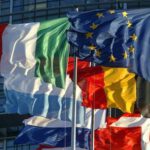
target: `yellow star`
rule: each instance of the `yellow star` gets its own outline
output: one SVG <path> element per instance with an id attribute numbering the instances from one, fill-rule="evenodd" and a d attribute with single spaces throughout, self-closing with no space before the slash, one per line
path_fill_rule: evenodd
<path id="1" fill-rule="evenodd" d="M 99 57 L 101 56 L 101 52 L 100 51 L 96 51 L 96 56 Z"/>
<path id="2" fill-rule="evenodd" d="M 93 24 L 89 27 L 92 28 L 94 31 L 98 26 L 98 25 L 94 23 L 91 23 Z"/>
<path id="3" fill-rule="evenodd" d="M 128 58 L 128 55 L 126 51 L 123 53 L 123 58 L 126 59 Z"/>
<path id="4" fill-rule="evenodd" d="M 134 34 L 131 36 L 130 37 L 133 41 L 137 41 L 137 37 L 136 34 Z"/>
<path id="5" fill-rule="evenodd" d="M 92 32 L 87 32 L 86 35 L 87 40 L 88 38 L 92 38 L 93 34 Z"/>
<path id="6" fill-rule="evenodd" d="M 97 13 L 96 15 L 98 18 L 103 17 L 104 17 L 103 13 Z"/>
<path id="7" fill-rule="evenodd" d="M 92 51 L 97 49 L 96 48 L 93 44 L 87 47 Z"/>
<path id="8" fill-rule="evenodd" d="M 134 53 L 135 49 L 133 45 L 132 45 L 128 48 L 131 53 Z"/>
<path id="9" fill-rule="evenodd" d="M 110 62 L 115 62 L 116 60 L 116 58 L 111 54 L 110 58 Z"/>
<path id="10" fill-rule="evenodd" d="M 109 10 L 110 15 L 111 14 L 114 14 L 115 12 L 115 10 Z"/>
<path id="11" fill-rule="evenodd" d="M 128 24 L 128 28 L 130 28 L 132 25 L 132 21 L 131 23 L 128 19 L 127 26 Z"/>
<path id="12" fill-rule="evenodd" d="M 123 17 L 127 17 L 128 15 L 129 14 L 125 11 L 122 12 Z"/>

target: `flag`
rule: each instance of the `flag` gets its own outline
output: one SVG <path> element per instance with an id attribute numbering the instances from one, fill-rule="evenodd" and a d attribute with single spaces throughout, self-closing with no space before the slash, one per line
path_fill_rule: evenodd
<path id="1" fill-rule="evenodd" d="M 71 150 L 73 148 L 69 147 L 65 148 L 59 148 L 61 147 L 57 148 L 56 148 L 44 145 L 40 145 L 36 150 Z M 75 149 L 78 150 L 85 150 L 87 149 L 77 148 Z"/>
<path id="2" fill-rule="evenodd" d="M 150 146 L 150 118 L 145 118 L 141 116 L 142 117 L 121 117 L 118 121 L 113 123 L 112 125 L 111 123 L 111 127 L 115 127 L 128 128 L 133 128 L 138 127 L 140 128 L 141 138 L 141 144 L 142 150 L 149 150 Z"/>
<path id="3" fill-rule="evenodd" d="M 124 128 L 126 129 L 119 127 L 110 127 L 112 128 L 108 128 L 96 130 L 95 137 L 95 150 L 115 150 L 119 148 L 119 150 L 141 150 L 141 143 L 140 145 L 141 140 L 140 131 L 140 127 L 128 128 Z"/>
<path id="4" fill-rule="evenodd" d="M 84 12 L 69 12 L 68 16 L 71 26 L 70 30 L 68 33 L 68 40 L 71 45 L 71 47 L 75 47 L 75 53 L 79 58 L 97 63 L 101 65 L 107 66 L 118 67 L 128 67 L 130 71 L 134 72 L 145 79 L 150 81 L 150 58 L 149 60 L 150 53 L 149 49 L 150 45 L 150 32 L 149 28 L 150 24 L 150 9 L 136 9 L 132 10 L 95 10 Z"/>
<path id="5" fill-rule="evenodd" d="M 134 74 L 129 74 L 126 69 L 120 69 L 106 68 L 98 66 L 94 67 L 89 67 L 89 63 L 82 61 L 78 61 L 78 74 L 79 72 L 78 79 L 78 84 L 76 87 L 77 94 L 76 98 L 77 106 L 77 122 L 81 123 L 84 115 L 84 108 L 81 104 L 87 107 L 104 109 L 108 107 L 114 107 L 119 109 L 125 112 L 132 112 L 134 108 L 134 104 L 136 99 L 135 83 Z M 28 113 L 32 115 L 37 115 L 47 117 L 51 117 L 70 121 L 72 117 L 73 88 L 73 83 L 71 79 L 67 75 L 66 81 L 66 85 L 64 89 L 57 88 L 52 86 L 52 84 L 46 83 L 38 78 L 32 76 L 28 74 L 27 76 L 15 73 L 9 76 L 4 80 L 4 89 L 6 98 L 6 102 L 5 109 L 7 113 L 15 113 L 24 114 Z M 68 73 L 72 78 L 73 74 L 73 59 L 70 57 L 68 67 Z M 118 73 L 120 75 L 118 78 Z"/>
<path id="6" fill-rule="evenodd" d="M 53 84 L 46 83 L 38 78 L 34 77 L 32 78 L 29 76 L 24 76 L 19 74 L 15 74 L 8 77 L 4 82 L 4 90 L 6 98 L 6 102 L 5 109 L 7 113 L 11 113 L 28 114 L 42 116 L 52 118 L 57 118 L 62 120 L 66 120 L 70 121 L 72 117 L 73 93 L 73 83 L 71 79 L 70 79 L 68 75 L 66 79 L 66 84 L 64 89 L 58 88 L 51 85 Z M 77 86 L 76 85 L 77 96 L 76 94 L 77 114 L 77 123 L 81 123 L 82 124 L 84 116 L 85 108 L 81 105 L 82 101 L 81 89 Z"/>
<path id="7" fill-rule="evenodd" d="M 78 86 L 82 89 L 82 102 L 83 106 L 89 107 L 92 108 L 98 108 L 102 109 L 109 108 L 117 108 L 123 111 L 124 112 L 133 112 L 134 108 L 134 104 L 136 100 L 136 87 L 135 74 L 131 73 L 130 74 L 126 68 L 114 68 L 98 66 L 92 66 L 91 68 L 89 62 L 78 60 L 77 69 L 77 82 Z M 73 77 L 74 60 L 71 56 L 69 59 L 68 69 L 67 72 L 70 76 L 72 79 Z"/>
<path id="8" fill-rule="evenodd" d="M 45 145 L 41 145 L 35 150 L 46 150 L 51 149 L 52 150 L 56 148 L 49 146 Z M 55 149 L 57 150 L 57 148 Z"/>
<path id="9" fill-rule="evenodd" d="M 50 119 L 42 117 L 36 116 L 34 116 L 24 121 L 25 126 L 21 133 L 18 136 L 15 141 L 15 144 L 40 144 L 49 145 L 55 147 L 63 147 L 68 148 L 66 147 L 71 147 L 71 136 L 72 122 L 59 120 L 57 119 Z M 84 123 L 83 125 L 79 124 L 76 125 L 76 141 L 76 146 L 79 148 L 84 148 L 88 149 L 89 148 L 91 132 L 90 133 L 91 125 L 91 115 L 92 113 L 91 109 L 87 108 L 85 113 L 86 113 L 85 119 L 84 117 L 83 119 Z M 96 129 L 105 125 L 105 122 L 106 110 L 96 110 L 94 111 L 95 115 L 95 119 L 97 120 L 94 127 Z"/>
<path id="10" fill-rule="evenodd" d="M 116 150 L 119 146 L 119 150 L 149 150 L 150 138 L 149 140 L 150 134 L 150 129 L 149 131 L 150 125 L 149 127 L 150 119 L 148 119 L 138 115 L 134 115 L 130 114 L 132 115 L 124 115 L 118 119 L 114 120 L 114 118 L 109 118 L 109 122 L 113 122 L 110 124 L 108 124 L 107 128 L 103 128 L 95 131 L 95 150 L 99 150 L 99 149 L 103 150 L 107 150 L 111 149 L 112 150 Z"/>
<path id="11" fill-rule="evenodd" d="M 68 45 L 66 37 L 66 31 L 70 26 L 67 18 L 62 18 L 48 21 L 33 23 L 16 24 L 10 25 L 4 26 L 6 25 L 0 25 L 0 32 L 2 40 L 2 45 L 1 43 L 2 48 L 1 69 L 1 75 L 5 77 L 11 74 L 19 73 L 23 75 L 31 74 L 33 76 L 38 77 L 42 80 L 46 82 L 51 83 L 56 86 L 61 87 L 61 88 L 65 86 L 66 71 L 67 65 L 67 60 L 69 53 Z"/>

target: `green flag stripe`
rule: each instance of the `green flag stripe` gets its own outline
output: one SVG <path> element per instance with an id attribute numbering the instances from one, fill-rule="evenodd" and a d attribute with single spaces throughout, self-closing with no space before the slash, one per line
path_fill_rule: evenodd
<path id="1" fill-rule="evenodd" d="M 37 36 L 38 36 L 37 40 L 35 56 L 36 60 L 35 76 L 38 77 L 39 77 L 46 82 L 52 83 L 55 86 L 63 88 L 65 84 L 66 71 L 67 65 L 67 59 L 69 55 L 68 43 L 67 42 L 66 30 L 69 29 L 70 26 L 68 21 L 67 18 L 60 18 L 62 19 L 57 19 L 50 21 L 42 22 L 40 25 L 39 32 L 38 30 Z"/>

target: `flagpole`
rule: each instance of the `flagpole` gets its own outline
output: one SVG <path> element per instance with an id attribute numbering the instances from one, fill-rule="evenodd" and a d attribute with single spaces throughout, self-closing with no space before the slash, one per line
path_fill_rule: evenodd
<path id="1" fill-rule="evenodd" d="M 77 58 L 74 53 L 74 73 L 73 82 L 74 80 L 73 85 L 73 100 L 72 115 L 72 127 L 71 140 L 71 144 L 72 150 L 76 150 L 76 92 L 77 78 Z M 75 51 L 75 48 L 72 49 Z"/>
<path id="2" fill-rule="evenodd" d="M 91 150 L 94 150 L 94 129 L 95 129 L 95 116 L 94 113 L 95 111 L 94 108 L 92 108 L 92 112 L 91 113 L 93 113 L 91 114 Z M 94 66 L 95 64 L 94 63 L 90 63 L 90 66 Z M 92 107 L 94 107 L 92 106 Z"/>
<path id="3" fill-rule="evenodd" d="M 12 24 L 12 19 L 13 7 L 13 0 L 10 0 L 10 7 L 9 14 L 10 12 L 9 19 L 9 24 Z"/>
<path id="4" fill-rule="evenodd" d="M 112 117 L 112 111 L 111 113 L 112 109 L 110 107 L 109 110 L 109 117 Z"/>
<path id="5" fill-rule="evenodd" d="M 92 111 L 91 124 L 91 150 L 94 150 L 94 131 L 95 127 L 94 129 L 95 125 L 95 120 L 94 113 L 95 111 L 93 107 Z"/>
<path id="6" fill-rule="evenodd" d="M 72 150 L 76 150 L 76 110 L 77 112 L 76 107 L 77 107 L 76 104 L 76 92 L 77 78 L 77 58 L 75 54 L 75 47 L 71 47 L 69 48 L 73 48 L 74 54 L 74 71 L 73 82 L 74 80 L 73 85 L 73 100 L 72 115 L 72 125 L 71 140 L 71 146 Z M 76 9 L 77 13 L 79 10 L 77 7 Z"/>
<path id="7" fill-rule="evenodd" d="M 73 115 L 72 120 L 72 135 L 71 140 L 72 140 L 71 144 L 72 150 L 76 150 L 76 110 L 77 112 L 76 107 L 77 107 L 76 104 L 76 92 L 77 78 L 77 58 L 75 54 L 75 47 L 73 48 L 74 54 L 74 75 L 73 79 L 74 77 L 73 92 L 73 102 L 72 117 Z M 76 9 L 77 13 L 79 10 L 77 7 Z"/>

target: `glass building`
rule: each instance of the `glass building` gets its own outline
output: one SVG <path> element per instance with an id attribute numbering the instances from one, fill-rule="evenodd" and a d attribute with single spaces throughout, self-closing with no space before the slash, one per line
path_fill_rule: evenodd
<path id="1" fill-rule="evenodd" d="M 150 0 L 123 0 L 125 1 L 119 0 L 0 0 L 0 23 L 22 23 L 40 21 L 56 18 L 64 16 L 68 11 L 73 10 L 76 8 L 79 8 L 79 10 L 90 10 L 99 8 L 100 9 L 122 9 L 139 8 L 150 7 Z M 13 143 L 15 136 L 18 134 L 22 127 L 22 120 L 28 117 L 30 115 L 28 115 L 6 114 L 5 111 L 4 107 L 5 101 L 5 97 L 3 89 L 3 79 L 1 76 L 0 81 L 0 150 L 33 150 L 38 146 L 24 145 L 15 146 Z M 112 115 L 117 115 L 116 110 L 112 111 Z"/>

